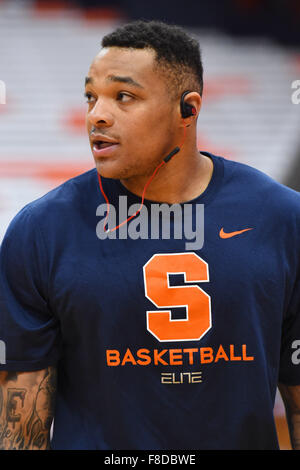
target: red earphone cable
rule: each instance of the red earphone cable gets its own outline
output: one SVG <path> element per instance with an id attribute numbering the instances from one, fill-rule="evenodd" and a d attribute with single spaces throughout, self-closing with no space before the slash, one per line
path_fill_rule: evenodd
<path id="1" fill-rule="evenodd" d="M 110 229 L 106 230 L 106 222 L 108 218 L 109 214 L 109 207 L 110 205 L 107 197 L 103 189 L 101 177 L 99 173 L 97 173 L 98 175 L 98 179 L 101 192 L 103 195 L 107 205 L 107 213 L 105 218 L 104 229 L 105 232 L 112 232 L 116 230 L 122 226 L 123 225 L 127 223 L 138 214 L 141 210 L 144 202 L 146 190 L 158 171 L 166 162 L 163 160 L 156 168 L 155 170 L 147 182 L 144 188 L 142 195 L 142 199 L 140 208 L 136 211 L 136 213 L 131 216 L 118 225 L 114 228 L 110 230 Z M 183 119 L 184 127 L 184 135 L 181 143 L 179 146 L 180 150 L 183 145 L 186 137 L 186 125 Z"/>

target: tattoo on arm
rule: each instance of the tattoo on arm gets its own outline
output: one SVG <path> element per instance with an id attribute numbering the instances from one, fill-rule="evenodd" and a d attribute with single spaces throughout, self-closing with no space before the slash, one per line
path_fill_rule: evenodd
<path id="1" fill-rule="evenodd" d="M 294 450 L 300 450 L 300 386 L 290 386 L 282 384 L 278 384 L 279 389 L 284 403 L 289 431 L 292 448 Z"/>
<path id="2" fill-rule="evenodd" d="M 4 450 L 27 449 L 34 450 L 49 449 L 50 445 L 50 429 L 54 413 L 56 385 L 56 368 L 50 367 L 42 371 L 9 374 L 2 380 L 0 380 L 0 449 Z"/>

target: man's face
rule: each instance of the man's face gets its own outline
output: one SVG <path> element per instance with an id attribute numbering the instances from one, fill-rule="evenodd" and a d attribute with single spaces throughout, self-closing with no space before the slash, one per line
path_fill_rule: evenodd
<path id="1" fill-rule="evenodd" d="M 98 172 L 105 177 L 123 179 L 138 176 L 148 176 L 171 150 L 178 144 L 176 136 L 177 132 L 179 107 L 174 106 L 169 98 L 165 80 L 160 73 L 154 70 L 154 51 L 147 49 L 132 49 L 112 47 L 100 51 L 91 65 L 86 82 L 86 92 L 88 107 L 86 122 L 93 154 Z M 102 141 L 101 137 L 112 141 L 113 145 L 99 143 L 95 141 Z"/>

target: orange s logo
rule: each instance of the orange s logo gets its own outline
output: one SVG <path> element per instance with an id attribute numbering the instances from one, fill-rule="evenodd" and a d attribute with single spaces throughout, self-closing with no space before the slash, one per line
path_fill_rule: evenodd
<path id="1" fill-rule="evenodd" d="M 143 267 L 144 273 L 145 296 L 158 308 L 186 307 L 186 318 L 182 320 L 171 320 L 171 310 L 147 311 L 147 329 L 152 334 L 160 341 L 188 341 L 199 340 L 211 327 L 211 311 L 210 296 L 206 293 L 197 285 L 169 286 L 169 274 L 183 273 L 186 283 L 209 282 L 208 264 L 205 261 L 193 252 L 186 253 L 162 254 L 155 254 L 150 259 Z"/>

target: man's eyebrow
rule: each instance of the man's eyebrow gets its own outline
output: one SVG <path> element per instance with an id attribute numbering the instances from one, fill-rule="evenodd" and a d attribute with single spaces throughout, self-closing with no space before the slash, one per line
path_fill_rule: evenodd
<path id="1" fill-rule="evenodd" d="M 144 89 L 144 87 L 133 79 L 132 77 L 128 76 L 118 76 L 111 74 L 113 75 L 109 75 L 106 79 L 106 81 L 115 82 L 119 82 L 134 86 L 139 88 Z M 88 75 L 85 79 L 85 86 L 93 83 L 93 81 L 92 77 L 88 77 Z"/>
<path id="2" fill-rule="evenodd" d="M 105 79 L 108 81 L 116 82 L 120 82 L 140 88 L 144 88 L 142 85 L 135 81 L 132 77 L 128 76 L 122 76 L 110 75 Z"/>
<path id="3" fill-rule="evenodd" d="M 87 76 L 85 79 L 85 86 L 88 84 L 93 82 L 93 79 L 92 78 Z"/>

